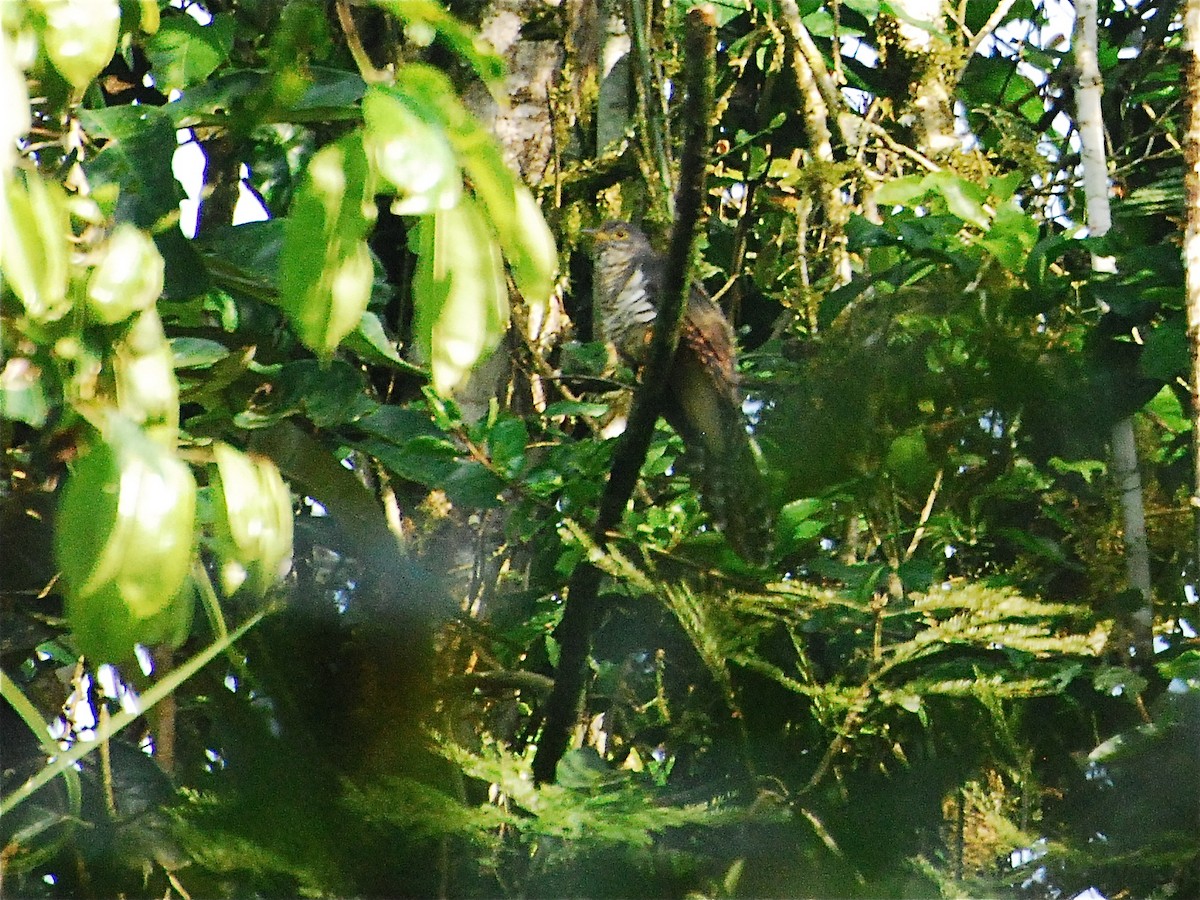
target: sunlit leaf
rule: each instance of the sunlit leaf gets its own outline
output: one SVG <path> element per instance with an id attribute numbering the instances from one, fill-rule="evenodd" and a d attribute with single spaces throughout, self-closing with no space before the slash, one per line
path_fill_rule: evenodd
<path id="1" fill-rule="evenodd" d="M 152 63 L 152 74 L 159 89 L 163 91 L 183 89 L 205 81 L 228 58 L 233 45 L 235 21 L 230 15 L 216 15 L 208 25 L 202 25 L 188 14 L 178 14 L 163 20 L 158 30 L 146 44 L 146 53 Z"/>
<path id="2" fill-rule="evenodd" d="M 358 326 L 370 300 L 375 268 L 365 239 L 375 218 L 374 187 L 360 132 L 355 132 L 319 150 L 311 160 L 286 221 L 278 278 L 280 303 L 302 343 L 322 358 L 328 360 L 343 338 Z"/>
<path id="3" fill-rule="evenodd" d="M 68 619 L 82 652 L 95 663 L 131 660 L 135 643 L 154 644 L 165 638 L 164 625 L 177 625 L 160 618 L 176 602 L 187 604 L 192 598 L 183 589 L 193 553 L 196 488 L 191 472 L 170 450 L 147 438 L 129 422 L 114 414 L 105 418 L 105 436 L 76 462 L 63 489 L 55 531 L 55 548 L 66 589 Z"/>
<path id="4" fill-rule="evenodd" d="M 67 295 L 69 271 L 67 238 L 70 233 L 65 193 L 59 184 L 47 181 L 35 172 L 20 169 L 7 182 L 0 193 L 0 271 L 32 320 L 42 322 L 58 319 L 70 309 L 71 302 Z"/>
<path id="5" fill-rule="evenodd" d="M 890 179 L 879 186 L 874 195 L 876 202 L 883 206 L 904 205 L 924 196 L 928 189 L 924 181 L 924 177 L 919 175 L 910 175 L 904 177 Z"/>
<path id="6" fill-rule="evenodd" d="M 418 235 L 418 265 L 414 280 L 414 331 L 419 350 L 430 366 L 435 390 L 447 394 L 459 387 L 473 368 L 499 342 L 507 327 L 509 311 L 499 252 L 492 235 L 475 205 L 466 198 L 458 206 L 421 219 Z"/>
<path id="7" fill-rule="evenodd" d="M 399 194 L 391 209 L 397 215 L 418 215 L 454 206 L 462 192 L 462 174 L 439 120 L 431 122 L 421 117 L 418 106 L 406 104 L 404 92 L 373 85 L 364 98 L 363 109 L 366 142 L 379 173 Z"/>
<path id="8" fill-rule="evenodd" d="M 926 188 L 936 191 L 945 201 L 948 209 L 955 216 L 980 228 L 988 229 L 991 219 L 985 207 L 986 199 L 985 192 L 977 185 L 949 172 L 932 172 L 924 178 L 923 184 Z"/>

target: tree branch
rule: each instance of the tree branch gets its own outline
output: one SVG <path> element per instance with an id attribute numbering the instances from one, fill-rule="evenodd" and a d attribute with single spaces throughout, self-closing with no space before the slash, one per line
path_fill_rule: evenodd
<path id="1" fill-rule="evenodd" d="M 676 196 L 675 217 L 665 271 L 665 289 L 658 312 L 641 385 L 635 395 L 626 430 L 616 449 L 609 479 L 602 496 L 592 534 L 595 544 L 605 544 L 610 531 L 617 527 L 633 492 L 653 434 L 691 286 L 690 277 L 696 230 L 704 206 L 715 76 L 715 18 L 710 6 L 701 6 L 688 12 L 684 45 L 684 80 L 687 90 L 683 119 L 686 129 L 681 158 L 681 182 Z M 558 762 L 565 752 L 581 708 L 592 635 L 599 611 L 598 593 L 602 572 L 588 559 L 578 564 L 569 581 L 563 616 L 556 633 L 561 651 L 554 686 L 545 707 L 545 721 L 533 765 L 533 775 L 538 783 L 553 782 Z"/>

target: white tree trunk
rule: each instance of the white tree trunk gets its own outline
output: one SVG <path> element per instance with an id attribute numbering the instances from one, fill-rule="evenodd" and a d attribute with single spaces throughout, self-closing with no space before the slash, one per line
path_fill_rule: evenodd
<path id="1" fill-rule="evenodd" d="M 1100 237 L 1109 230 L 1111 223 L 1109 188 L 1101 107 L 1102 81 L 1097 54 L 1097 0 L 1076 0 L 1076 18 L 1073 45 L 1078 71 L 1076 123 L 1080 133 L 1082 170 L 1089 233 Z M 1141 481 L 1132 417 L 1114 424 L 1111 434 L 1113 473 L 1121 504 L 1127 579 L 1130 586 L 1141 594 L 1144 604 L 1130 623 L 1133 654 L 1139 662 L 1147 662 L 1152 652 L 1152 588 Z M 1113 258 L 1093 255 L 1093 271 L 1114 272 Z"/>
<path id="2" fill-rule="evenodd" d="M 1183 248 L 1188 331 L 1192 362 L 1190 385 L 1192 401 L 1193 452 L 1194 478 L 1192 504 L 1196 511 L 1197 535 L 1193 553 L 1200 559 L 1200 0 L 1188 0 L 1184 10 L 1184 43 L 1188 116 L 1184 139 L 1186 218 Z"/>

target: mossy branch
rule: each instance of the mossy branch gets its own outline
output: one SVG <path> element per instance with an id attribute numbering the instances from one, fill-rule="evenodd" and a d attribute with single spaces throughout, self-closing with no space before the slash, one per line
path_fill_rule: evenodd
<path id="1" fill-rule="evenodd" d="M 704 207 L 715 77 L 715 16 L 710 6 L 694 7 L 687 17 L 684 50 L 684 82 L 687 90 L 683 120 L 687 127 L 680 161 L 681 181 L 676 195 L 675 214 L 663 283 L 668 286 L 662 297 L 641 385 L 636 392 L 625 432 L 616 450 L 609 479 L 601 498 L 592 536 L 597 545 L 607 543 L 609 532 L 617 527 L 632 495 L 661 410 L 664 389 L 672 365 L 691 285 L 690 274 L 698 223 Z M 583 560 L 570 577 L 562 619 L 557 632 L 561 653 L 554 686 L 545 707 L 545 722 L 532 768 L 538 783 L 553 782 L 558 763 L 566 749 L 581 708 L 593 630 L 598 617 L 598 592 L 602 573 L 591 561 Z"/>

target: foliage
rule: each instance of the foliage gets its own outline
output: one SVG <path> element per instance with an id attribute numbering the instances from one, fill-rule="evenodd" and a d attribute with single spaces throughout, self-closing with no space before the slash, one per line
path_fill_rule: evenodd
<path id="1" fill-rule="evenodd" d="M 591 329 L 587 230 L 614 215 L 663 231 L 678 166 L 681 5 L 616 4 L 630 47 L 609 69 L 599 61 L 620 42 L 572 5 L 405 2 L 23 0 L 0 7 L 0 168 L 0 433 L 4 434 L 0 635 L 4 890 L 23 896 L 1075 896 L 1190 896 L 1198 891 L 1194 824 L 1198 673 L 1191 513 L 1189 355 L 1178 244 L 1182 73 L 1174 3 L 1102 4 L 1105 124 L 1113 155 L 1115 229 L 1103 239 L 1081 238 L 1070 52 L 1050 41 L 1044 5 L 975 3 L 916 32 L 905 3 L 732 3 L 719 6 L 718 116 L 698 274 L 738 328 L 748 424 L 761 451 L 774 536 L 757 561 L 740 558 L 710 516 L 701 455 L 660 424 L 622 524 L 599 542 L 589 536 L 635 374 L 614 363 Z M 584 711 L 554 783 L 534 784 L 530 767 L 559 656 L 557 628 L 572 570 L 585 558 L 603 572 Z M 1153 659 L 1128 654 L 1141 600 L 1124 587 L 1119 502 L 1105 456 L 1109 426 L 1136 415 L 1156 580 Z M 203 151 L 207 167 L 194 230 L 173 167 L 180 140 Z M 1093 272 L 1091 254 L 1112 255 L 1115 272 Z"/>

